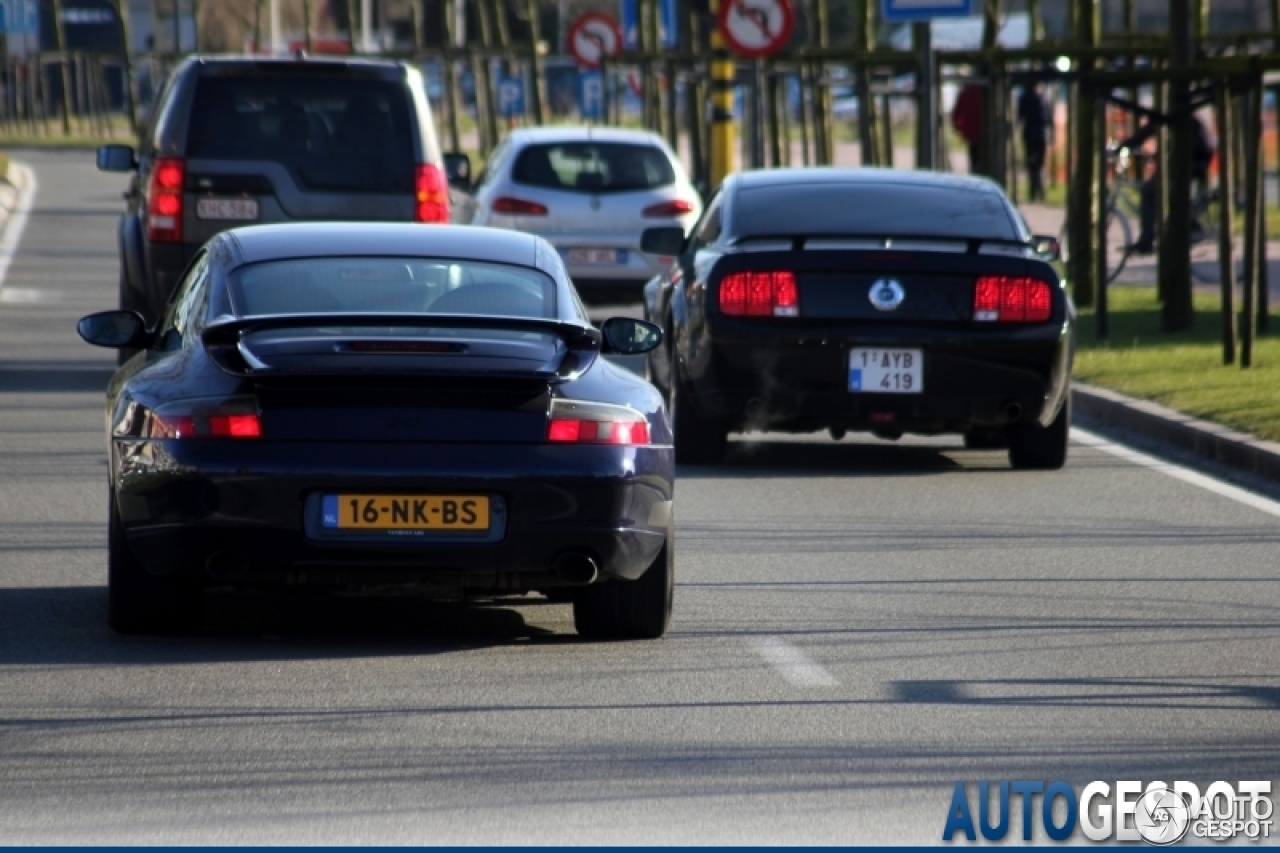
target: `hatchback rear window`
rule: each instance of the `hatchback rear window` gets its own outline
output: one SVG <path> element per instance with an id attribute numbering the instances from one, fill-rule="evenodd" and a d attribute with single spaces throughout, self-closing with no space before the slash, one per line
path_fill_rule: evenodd
<path id="1" fill-rule="evenodd" d="M 414 187 L 414 156 L 408 98 L 405 85 L 383 80 L 281 75 L 263 76 L 237 75 L 201 78 L 197 86 L 187 146 L 189 158 L 274 161 L 286 167 L 303 189 L 317 191 L 412 192 Z"/>
<path id="2" fill-rule="evenodd" d="M 901 183 L 879 182 L 864 184 L 810 184 L 743 188 L 734 206 L 732 228 L 734 238 L 791 235 L 866 236 L 919 236 L 1021 240 L 1008 204 L 995 191 Z"/>
<path id="3" fill-rule="evenodd" d="M 333 257 L 262 262 L 238 269 L 231 277 L 231 298 L 236 313 L 245 317 L 293 314 L 399 313 L 408 314 L 459 314 L 546 319 L 555 317 L 555 284 L 547 275 L 533 269 L 489 262 L 408 258 L 347 258 Z"/>
<path id="4" fill-rule="evenodd" d="M 566 142 L 562 143 L 532 145 L 521 151 L 514 164 L 513 179 L 517 183 L 551 189 L 597 193 L 644 190 L 672 185 L 675 181 L 675 173 L 666 153 L 656 146 L 608 142 Z"/>

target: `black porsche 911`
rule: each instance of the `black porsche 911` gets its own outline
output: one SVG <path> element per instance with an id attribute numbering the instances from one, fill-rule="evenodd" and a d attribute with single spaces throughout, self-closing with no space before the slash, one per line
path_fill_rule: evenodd
<path id="1" fill-rule="evenodd" d="M 541 238 L 502 229 L 337 223 L 260 226 L 226 231 L 206 244 L 183 277 L 159 326 L 150 331 L 133 311 L 109 311 L 82 318 L 78 331 L 90 344 L 143 350 L 120 367 L 107 388 L 107 426 L 110 451 L 109 623 L 123 633 L 166 633 L 197 628 L 205 587 L 298 585 L 347 588 L 409 587 L 430 594 L 488 597 L 538 591 L 572 603 L 576 629 L 591 637 L 658 637 L 669 624 L 673 591 L 672 518 L 674 458 L 663 402 L 656 388 L 599 355 L 644 353 L 662 340 L 660 328 L 623 317 L 592 327 L 554 249 Z"/>
<path id="2" fill-rule="evenodd" d="M 670 270 L 645 286 L 646 317 L 666 328 L 667 343 L 649 353 L 649 374 L 666 392 L 678 462 L 713 463 L 725 455 L 728 432 L 739 430 L 810 432 L 826 429 L 837 438 L 854 429 L 893 439 L 909 433 L 963 433 L 970 447 L 1006 446 L 1014 468 L 1055 469 L 1064 465 L 1068 447 L 1075 311 L 1055 267 L 1056 240 L 1033 236 L 1003 192 L 989 180 L 919 171 L 825 168 L 745 172 L 728 177 L 687 240 L 679 228 L 647 228 L 641 244 L 646 251 L 677 257 Z"/>

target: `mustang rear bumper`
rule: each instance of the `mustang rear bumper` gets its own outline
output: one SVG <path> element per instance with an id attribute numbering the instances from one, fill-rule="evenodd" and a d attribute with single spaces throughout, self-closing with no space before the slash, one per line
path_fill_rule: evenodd
<path id="1" fill-rule="evenodd" d="M 152 574 L 185 573 L 239 583 L 437 583 L 460 589 L 517 591 L 557 585 L 551 568 L 556 557 L 567 552 L 591 554 L 604 577 L 639 578 L 665 543 L 671 523 L 673 461 L 670 447 L 541 446 L 284 443 L 248 441 L 119 441 L 115 443 L 117 505 L 130 549 Z M 319 496 L 326 494 L 485 495 L 493 508 L 490 531 L 475 533 L 338 532 L 323 528 Z"/>
<path id="2" fill-rule="evenodd" d="M 880 334 L 852 337 L 844 330 L 833 335 L 809 334 L 782 340 L 754 335 L 715 334 L 708 338 L 692 373 L 694 400 L 701 415 L 726 423 L 731 428 L 811 431 L 825 428 L 932 433 L 965 430 L 974 427 L 999 427 L 1020 421 L 1037 421 L 1046 425 L 1057 413 L 1067 393 L 1072 356 L 1071 337 L 1066 327 L 1029 333 L 1020 329 L 1018 338 L 972 335 Z M 923 390 L 918 393 L 856 393 L 849 391 L 849 351 L 856 347 L 921 350 L 923 354 Z"/>

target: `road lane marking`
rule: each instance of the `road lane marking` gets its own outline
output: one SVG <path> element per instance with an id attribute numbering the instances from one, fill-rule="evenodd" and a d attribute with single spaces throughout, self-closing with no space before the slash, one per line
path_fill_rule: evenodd
<path id="1" fill-rule="evenodd" d="M 779 672 L 788 682 L 800 687 L 829 687 L 838 685 L 836 679 L 821 666 L 808 657 L 798 648 L 779 638 L 767 637 L 753 641 L 753 649 Z"/>
<path id="2" fill-rule="evenodd" d="M 63 295 L 62 291 L 33 288 L 13 287 L 2 287 L 0 291 L 0 303 L 11 304 L 32 304 L 56 302 L 61 301 Z"/>
<path id="3" fill-rule="evenodd" d="M 19 242 L 25 229 L 36 194 L 37 183 L 34 171 L 21 163 L 11 162 L 9 169 L 21 174 L 23 187 L 19 192 L 17 204 L 0 238 L 0 295 L 2 295 L 4 284 L 11 261 L 16 254 Z"/>
<path id="4" fill-rule="evenodd" d="M 1280 502 L 1255 494 L 1180 465 L 1156 458 L 1110 441 L 1089 431 L 1073 426 L 1071 430 L 1071 438 L 1080 443 L 1103 451 L 1132 463 L 1157 471 L 1274 516 L 1280 517 Z"/>

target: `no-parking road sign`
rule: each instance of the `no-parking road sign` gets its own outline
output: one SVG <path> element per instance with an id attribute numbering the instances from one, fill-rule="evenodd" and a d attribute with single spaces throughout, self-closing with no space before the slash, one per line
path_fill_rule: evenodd
<path id="1" fill-rule="evenodd" d="M 794 24 L 794 17 L 789 0 L 724 0 L 720 6 L 718 23 L 720 31 L 731 50 L 743 58 L 758 58 L 772 55 L 785 47 L 791 35 Z"/>
<path id="2" fill-rule="evenodd" d="M 615 54 L 620 50 L 623 41 L 621 29 L 617 20 L 610 15 L 597 11 L 590 11 L 577 18 L 567 34 L 568 49 L 581 67 L 590 69 L 599 67 L 604 57 Z"/>

